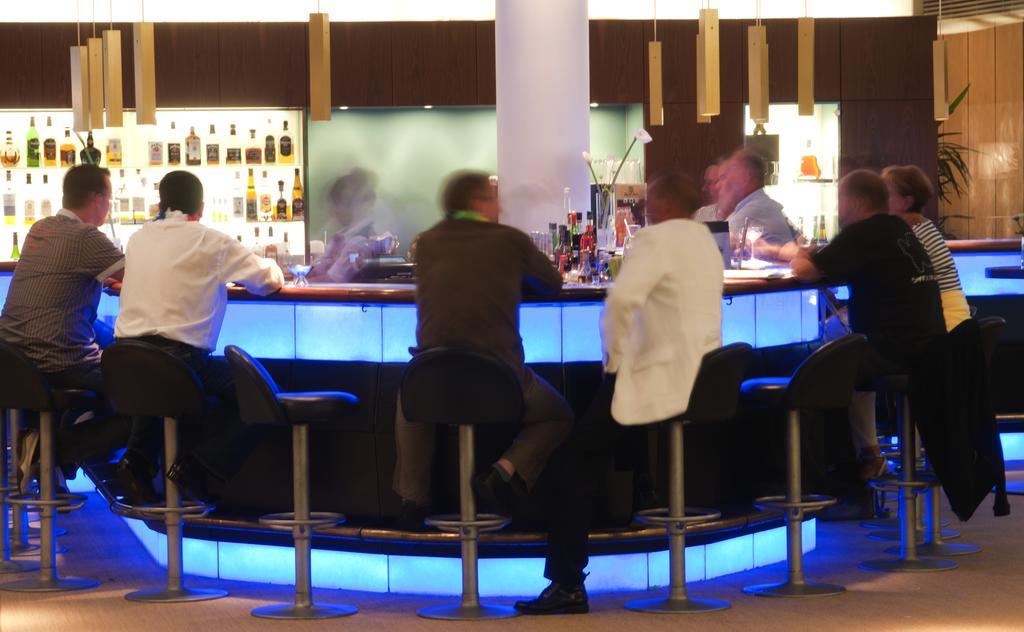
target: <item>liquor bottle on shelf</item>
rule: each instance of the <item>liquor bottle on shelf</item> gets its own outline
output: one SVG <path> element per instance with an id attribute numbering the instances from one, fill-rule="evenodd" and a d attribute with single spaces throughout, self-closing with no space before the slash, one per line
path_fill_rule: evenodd
<path id="1" fill-rule="evenodd" d="M 268 234 L 267 236 L 268 242 L 265 248 L 262 256 L 277 261 L 278 257 L 278 249 L 274 241 L 273 225 L 268 228 Z"/>
<path id="2" fill-rule="evenodd" d="M 69 128 L 65 128 L 64 133 L 64 138 L 59 150 L 60 162 L 60 167 L 70 167 L 75 165 L 76 161 L 76 155 L 75 146 L 71 138 Z"/>
<path id="3" fill-rule="evenodd" d="M 209 135 L 206 147 L 207 165 L 220 165 L 220 147 L 219 140 L 216 135 L 215 127 L 212 123 L 209 128 Z"/>
<path id="4" fill-rule="evenodd" d="M 291 220 L 304 220 L 306 209 L 304 201 L 304 194 L 302 182 L 299 175 L 299 169 L 295 167 L 294 174 L 294 179 L 292 195 L 291 216 Z"/>
<path id="5" fill-rule="evenodd" d="M 26 174 L 26 183 L 23 207 L 23 214 L 24 222 L 27 226 L 33 224 L 37 218 L 36 211 L 35 188 L 32 182 L 32 173 Z"/>
<path id="6" fill-rule="evenodd" d="M 272 164 L 276 163 L 277 145 L 276 140 L 271 131 L 272 122 L 268 118 L 267 125 L 267 130 L 268 132 L 265 138 L 264 155 L 264 162 L 267 164 Z"/>
<path id="7" fill-rule="evenodd" d="M 809 138 L 806 142 L 806 152 L 801 158 L 800 172 L 803 177 L 815 179 L 820 178 L 821 173 L 820 166 L 812 148 L 812 142 Z"/>
<path id="8" fill-rule="evenodd" d="M 86 147 L 80 151 L 81 164 L 87 164 L 100 165 L 102 155 L 100 151 L 95 147 L 95 143 L 92 131 L 89 131 L 86 142 Z"/>
<path id="9" fill-rule="evenodd" d="M 820 217 L 820 222 L 818 228 L 818 244 L 821 246 L 828 244 L 828 239 L 827 235 L 825 215 L 823 213 Z"/>
<path id="10" fill-rule="evenodd" d="M 48 174 L 43 174 L 42 187 L 42 195 L 40 201 L 40 218 L 50 217 L 53 215 L 52 202 L 50 198 L 50 189 L 49 185 Z"/>
<path id="11" fill-rule="evenodd" d="M 264 257 L 263 245 L 261 241 L 260 234 L 260 229 L 258 226 L 254 228 L 254 242 L 251 251 L 255 254 L 260 257 Z"/>
<path id="12" fill-rule="evenodd" d="M 13 235 L 13 245 L 10 257 L 10 259 L 16 261 L 20 259 L 20 254 L 18 234 L 16 231 Z"/>
<path id="13" fill-rule="evenodd" d="M 284 180 L 278 180 L 279 197 L 276 203 L 275 221 L 290 221 L 291 217 L 289 211 L 289 206 L 284 194 Z"/>
<path id="14" fill-rule="evenodd" d="M 16 197 L 12 180 L 12 173 L 8 170 L 6 173 L 6 178 L 5 185 L 2 196 L 2 208 L 5 225 L 16 225 Z"/>
<path id="15" fill-rule="evenodd" d="M 0 151 L 0 165 L 6 168 L 14 168 L 19 164 L 20 158 L 20 152 L 14 144 L 12 132 L 8 130 L 6 133 L 6 140 L 3 147 Z"/>
<path id="16" fill-rule="evenodd" d="M 148 217 L 148 205 L 146 204 L 147 186 L 147 179 L 141 173 L 141 169 L 136 169 L 136 176 L 138 184 L 133 193 L 132 198 L 132 223 L 137 224 L 145 223 Z"/>
<path id="17" fill-rule="evenodd" d="M 30 115 L 30 125 L 26 135 L 26 167 L 40 167 L 40 142 L 38 132 L 35 126 L 35 117 Z"/>
<path id="18" fill-rule="evenodd" d="M 202 162 L 202 154 L 200 137 L 196 135 L 194 125 L 190 129 L 190 133 L 186 138 L 185 146 L 186 150 L 186 166 L 200 166 Z"/>
<path id="19" fill-rule="evenodd" d="M 164 142 L 159 139 L 154 139 L 147 142 L 148 152 L 148 164 L 151 166 L 162 166 L 164 162 Z"/>
<path id="20" fill-rule="evenodd" d="M 283 235 L 283 241 L 281 247 L 282 251 L 280 254 L 284 259 L 284 263 L 288 263 L 291 257 L 290 246 L 288 233 L 285 231 Z"/>
<path id="21" fill-rule="evenodd" d="M 259 221 L 259 215 L 258 198 L 255 187 L 253 169 L 248 169 L 248 185 L 246 191 L 246 216 L 245 218 L 247 222 L 255 222 Z M 258 227 L 257 229 L 257 237 L 258 235 Z"/>
<path id="22" fill-rule="evenodd" d="M 178 141 L 176 128 L 176 124 L 173 120 L 171 123 L 169 137 L 167 144 L 167 164 L 170 166 L 176 166 L 181 164 L 181 143 Z"/>
<path id="23" fill-rule="evenodd" d="M 288 129 L 288 120 L 283 121 L 283 130 L 279 140 L 278 162 L 281 164 L 290 164 L 294 163 L 294 148 L 293 141 Z"/>
<path id="24" fill-rule="evenodd" d="M 270 222 L 274 220 L 274 212 L 272 199 L 271 186 L 268 179 L 267 171 L 263 171 L 262 175 L 260 188 L 261 192 L 259 199 L 260 204 L 259 217 L 259 221 L 264 222 Z"/>
<path id="25" fill-rule="evenodd" d="M 132 224 L 131 200 L 131 196 L 128 190 L 127 181 L 125 174 L 125 169 L 119 170 L 119 187 L 117 191 L 116 198 L 117 203 L 116 208 L 116 219 L 120 225 Z"/>
<path id="26" fill-rule="evenodd" d="M 242 152 L 240 143 L 236 131 L 236 124 L 230 124 L 230 131 L 227 143 L 225 161 L 229 165 L 237 165 L 242 164 Z"/>
<path id="27" fill-rule="evenodd" d="M 43 158 L 43 165 L 46 167 L 56 167 L 58 164 L 58 149 L 54 134 L 52 122 L 52 117 L 48 116 L 45 133 L 46 137 L 42 144 Z"/>
<path id="28" fill-rule="evenodd" d="M 245 160 L 246 164 L 262 164 L 262 149 L 259 145 L 255 135 L 257 130 L 251 128 L 250 133 L 250 140 L 245 152 Z"/>
<path id="29" fill-rule="evenodd" d="M 122 165 L 123 156 L 122 151 L 122 142 L 120 138 L 112 137 L 107 139 L 106 154 L 107 167 L 118 167 Z"/>
<path id="30" fill-rule="evenodd" d="M 232 194 L 232 219 L 239 221 L 245 221 L 246 217 L 245 198 L 246 192 L 244 187 L 240 178 L 240 172 L 236 170 L 234 178 Z"/>

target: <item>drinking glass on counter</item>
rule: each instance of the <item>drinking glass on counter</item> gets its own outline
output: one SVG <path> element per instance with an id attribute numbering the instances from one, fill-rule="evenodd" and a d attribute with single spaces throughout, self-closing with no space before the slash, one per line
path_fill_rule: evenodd
<path id="1" fill-rule="evenodd" d="M 292 283 L 293 287 L 308 287 L 309 284 L 306 278 L 308 274 L 311 270 L 312 266 L 308 264 L 293 264 L 288 266 L 289 271 L 294 275 L 294 279 Z"/>

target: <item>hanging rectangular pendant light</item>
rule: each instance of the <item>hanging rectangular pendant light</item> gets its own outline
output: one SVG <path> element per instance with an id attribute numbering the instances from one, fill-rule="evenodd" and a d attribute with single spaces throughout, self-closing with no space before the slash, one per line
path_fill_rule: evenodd
<path id="1" fill-rule="evenodd" d="M 311 13 L 309 19 L 309 80 L 311 121 L 328 121 L 331 117 L 331 75 L 330 52 L 330 21 L 327 13 Z"/>
<path id="2" fill-rule="evenodd" d="M 649 126 L 664 126 L 663 88 L 662 79 L 662 43 L 656 40 L 649 42 L 649 61 Z"/>
<path id="3" fill-rule="evenodd" d="M 699 15 L 698 62 L 698 74 L 701 86 L 698 90 L 698 114 L 705 116 L 718 116 L 721 111 L 720 84 L 719 28 L 718 9 L 701 9 Z"/>
<path id="4" fill-rule="evenodd" d="M 701 104 L 706 98 L 704 92 L 706 88 L 706 83 L 704 80 L 704 74 L 703 53 L 704 49 L 702 33 L 698 30 L 696 37 L 696 92 L 697 96 L 696 111 L 696 122 L 699 124 L 709 124 L 711 121 L 711 116 L 706 116 L 701 114 L 702 109 Z"/>
<path id="5" fill-rule="evenodd" d="M 71 46 L 70 51 L 70 70 L 73 117 L 73 130 L 79 132 L 87 132 L 90 127 L 88 81 L 88 51 L 87 46 Z"/>
<path id="6" fill-rule="evenodd" d="M 815 30 L 813 18 L 799 18 L 797 22 L 798 26 L 798 115 L 803 116 L 813 116 L 815 99 L 814 94 L 814 80 Z"/>
<path id="7" fill-rule="evenodd" d="M 137 22 L 133 26 L 136 125 L 156 125 L 156 119 L 154 26 L 152 22 Z"/>
<path id="8" fill-rule="evenodd" d="M 932 50 L 933 54 L 933 82 L 934 118 L 938 121 L 943 121 L 949 119 L 949 103 L 946 42 L 942 39 L 938 39 L 933 42 Z"/>
<path id="9" fill-rule="evenodd" d="M 748 90 L 750 113 L 751 119 L 757 123 L 764 123 L 768 121 L 769 98 L 768 89 L 768 48 L 766 36 L 766 26 L 749 26 L 748 31 Z"/>
<path id="10" fill-rule="evenodd" d="M 121 61 L 122 57 L 121 34 L 120 30 L 107 30 L 102 33 L 103 49 L 103 79 L 106 110 L 106 127 L 123 127 L 123 101 L 122 68 Z"/>
<path id="11" fill-rule="evenodd" d="M 102 129 L 104 125 L 104 94 L 103 71 L 103 39 L 94 37 L 87 40 L 88 59 L 88 84 L 90 129 Z"/>

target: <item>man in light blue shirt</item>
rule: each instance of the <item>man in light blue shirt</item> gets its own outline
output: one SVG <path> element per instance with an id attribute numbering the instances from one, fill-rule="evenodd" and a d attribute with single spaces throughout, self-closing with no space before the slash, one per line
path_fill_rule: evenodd
<path id="1" fill-rule="evenodd" d="M 761 236 L 754 245 L 755 255 L 760 259 L 789 261 L 796 254 L 797 248 L 795 231 L 783 213 L 781 204 L 768 196 L 764 191 L 766 168 L 765 162 L 757 153 L 747 149 L 740 149 L 733 154 L 723 166 L 719 184 L 719 216 L 725 216 L 729 222 L 731 239 L 736 247 L 746 220 L 763 228 Z"/>

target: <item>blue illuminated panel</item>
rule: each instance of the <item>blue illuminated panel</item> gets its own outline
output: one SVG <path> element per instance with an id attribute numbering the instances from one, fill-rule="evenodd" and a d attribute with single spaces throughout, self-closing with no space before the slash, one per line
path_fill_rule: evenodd
<path id="1" fill-rule="evenodd" d="M 779 562 L 786 559 L 786 533 L 785 528 L 778 528 L 759 532 L 753 534 L 753 564 L 755 568 Z"/>
<path id="2" fill-rule="evenodd" d="M 255 357 L 267 359 L 295 359 L 295 307 L 291 304 L 267 302 L 229 302 L 215 352 L 221 356 L 226 345 L 237 345 Z"/>
<path id="3" fill-rule="evenodd" d="M 408 349 L 416 344 L 417 308 L 413 305 L 385 305 L 381 307 L 382 313 L 383 348 L 383 362 L 406 362 L 411 358 Z"/>
<path id="4" fill-rule="evenodd" d="M 538 594 L 547 587 L 548 581 L 543 575 L 545 561 L 541 558 L 486 558 L 479 561 L 480 589 L 481 594 L 489 596 L 528 595 Z"/>
<path id="5" fill-rule="evenodd" d="M 964 291 L 968 297 L 981 296 L 1024 295 L 1024 281 L 1012 279 L 991 279 L 985 277 L 985 269 L 989 267 L 1021 266 L 1021 257 L 1020 253 L 971 253 L 955 254 L 954 258 Z"/>
<path id="6" fill-rule="evenodd" d="M 801 302 L 802 292 L 798 291 L 782 292 L 755 295 L 755 338 L 757 347 L 769 347 L 797 343 L 802 341 L 802 307 Z"/>
<path id="7" fill-rule="evenodd" d="M 738 342 L 745 342 L 753 346 L 756 342 L 755 297 L 750 296 L 723 297 L 722 310 L 722 344 L 726 345 Z"/>
<path id="8" fill-rule="evenodd" d="M 331 304 L 315 305 L 297 304 L 295 308 L 295 327 L 296 333 L 295 358 L 306 360 L 355 361 L 382 362 L 382 312 L 380 306 Z"/>
<path id="9" fill-rule="evenodd" d="M 461 561 L 457 558 L 442 558 L 411 556 L 391 556 L 389 561 L 390 591 L 396 593 L 438 595 L 452 595 L 459 594 L 461 587 Z"/>
<path id="10" fill-rule="evenodd" d="M 648 558 L 649 577 L 648 582 L 650 588 L 668 587 L 669 583 L 669 550 L 649 553 Z M 688 545 L 685 550 L 685 572 L 687 582 L 705 580 L 705 545 Z"/>
<path id="11" fill-rule="evenodd" d="M 706 578 L 709 579 L 754 568 L 753 535 L 750 534 L 706 545 Z"/>
<path id="12" fill-rule="evenodd" d="M 816 519 L 807 520 L 802 523 L 802 549 L 805 554 L 813 551 L 816 547 Z"/>
<path id="13" fill-rule="evenodd" d="M 801 303 L 802 331 L 802 341 L 812 341 L 820 338 L 820 319 L 819 292 L 816 290 L 806 290 L 802 292 Z"/>
<path id="14" fill-rule="evenodd" d="M 562 309 L 562 362 L 602 361 L 602 350 L 600 328 L 600 319 L 603 308 L 603 303 L 583 303 L 579 304 L 563 304 Z"/>
<path id="15" fill-rule="evenodd" d="M 105 292 L 101 294 L 99 303 L 97 309 L 97 318 L 104 322 L 112 328 L 114 328 L 119 309 L 119 296 L 110 295 Z"/>
<path id="16" fill-rule="evenodd" d="M 562 361 L 561 336 L 562 327 L 561 318 L 561 304 L 539 304 L 537 305 L 525 305 L 520 308 L 520 333 L 523 343 L 526 363 L 557 363 Z"/>
<path id="17" fill-rule="evenodd" d="M 648 553 L 643 553 L 600 556 L 591 556 L 585 571 L 591 573 L 587 580 L 587 589 L 596 592 L 603 592 L 633 590 L 646 590 L 648 586 Z"/>
<path id="18" fill-rule="evenodd" d="M 1008 461 L 1015 460 L 1024 460 L 1024 433 L 1001 433 L 1000 436 L 1003 452 L 1004 460 Z"/>
<path id="19" fill-rule="evenodd" d="M 0 275 L 0 307 L 5 303 L 9 288 L 13 275 L 12 273 L 4 273 Z"/>

